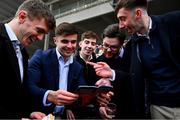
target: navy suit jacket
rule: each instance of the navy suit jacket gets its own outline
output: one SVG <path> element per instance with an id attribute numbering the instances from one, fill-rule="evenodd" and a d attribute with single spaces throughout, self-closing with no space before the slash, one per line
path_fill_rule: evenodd
<path id="1" fill-rule="evenodd" d="M 162 47 L 162 48 L 171 61 L 174 66 L 176 66 L 177 70 L 180 70 L 180 53 L 179 55 L 180 47 L 180 11 L 174 11 L 176 12 L 172 12 L 159 16 L 151 16 L 152 22 L 155 22 L 158 28 L 159 33 L 160 38 L 161 36 L 160 43 Z M 137 117 L 146 117 L 145 112 L 145 87 L 145 81 L 143 75 L 143 69 L 140 63 L 135 54 L 136 50 L 136 48 L 134 48 L 134 44 L 133 41 L 129 41 L 132 46 L 130 51 L 129 54 L 131 54 L 131 60 L 130 75 L 123 73 L 125 72 L 120 71 L 116 71 L 116 78 L 119 79 L 125 79 L 126 77 L 130 77 L 131 79 L 132 86 L 133 92 L 133 96 L 135 115 L 136 113 Z"/>
<path id="2" fill-rule="evenodd" d="M 28 90 L 32 96 L 36 104 L 34 104 L 40 108 L 37 108 L 37 109 L 46 113 L 48 113 L 53 112 L 55 105 L 53 104 L 50 106 L 45 107 L 42 102 L 43 100 L 44 95 L 47 90 L 55 90 L 55 91 L 59 89 L 59 64 L 55 49 L 50 49 L 46 51 L 38 50 L 37 50 L 32 57 L 29 62 L 28 73 L 29 77 L 26 85 L 27 85 Z M 77 62 L 74 59 L 73 62 L 69 67 L 68 78 L 67 92 L 68 91 L 72 92 L 75 91 L 78 86 L 81 85 L 85 84 L 85 82 L 83 76 L 83 69 L 81 65 Z"/>
<path id="3" fill-rule="evenodd" d="M 1 23 L 0 26 L 0 82 L 0 93 L 1 97 L 0 102 L 0 118 L 18 118 L 22 117 L 21 115 L 26 111 L 25 108 L 28 108 L 27 104 L 24 103 L 26 102 L 28 103 L 24 96 L 25 95 L 24 93 L 23 84 L 21 83 L 20 72 L 18 62 L 18 60 L 10 39 L 6 31 L 4 24 Z M 28 57 L 29 57 L 24 47 L 21 51 L 23 57 L 24 73 L 24 78 L 23 82 L 25 81 L 27 77 L 26 72 L 27 74 Z"/>

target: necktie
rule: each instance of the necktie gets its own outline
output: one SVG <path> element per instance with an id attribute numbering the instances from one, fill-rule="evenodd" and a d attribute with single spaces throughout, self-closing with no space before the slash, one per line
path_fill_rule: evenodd
<path id="1" fill-rule="evenodd" d="M 13 46 L 16 53 L 16 54 L 18 61 L 20 73 L 21 79 L 21 83 L 23 79 L 23 61 L 21 52 L 20 47 L 20 42 L 17 40 L 13 40 L 15 41 L 12 41 Z"/>

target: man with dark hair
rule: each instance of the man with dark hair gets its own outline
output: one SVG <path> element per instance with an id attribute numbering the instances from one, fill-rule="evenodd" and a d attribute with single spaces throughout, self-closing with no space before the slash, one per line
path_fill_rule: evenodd
<path id="1" fill-rule="evenodd" d="M 118 24 L 113 24 L 111 25 L 110 25 L 104 29 L 102 36 L 103 40 L 103 45 L 102 43 L 103 49 L 103 54 L 102 56 L 98 58 L 100 61 L 101 57 L 109 58 L 113 58 L 118 57 L 120 48 L 121 48 L 123 44 L 126 37 L 125 32 L 124 30 L 119 30 Z"/>
<path id="2" fill-rule="evenodd" d="M 55 34 L 54 41 L 56 45 L 56 48 L 53 48 L 46 51 L 38 50 L 36 51 L 32 57 L 29 62 L 28 73 L 29 76 L 26 84 L 27 88 L 31 95 L 32 99 L 34 103 L 34 110 L 40 111 L 46 114 L 53 113 L 56 115 L 61 116 L 66 115 L 66 105 L 70 105 L 77 100 L 79 96 L 78 95 L 73 93 L 77 88 L 80 85 L 84 85 L 85 83 L 83 76 L 83 70 L 81 65 L 74 59 L 73 58 L 73 54 L 75 50 L 77 41 L 78 33 L 76 27 L 72 24 L 65 22 L 60 24 L 59 24 L 56 29 Z M 67 116 L 68 118 L 70 117 L 71 119 L 71 116 Z"/>
<path id="3" fill-rule="evenodd" d="M 132 80 L 134 88 L 134 95 L 136 95 L 135 101 L 137 107 L 147 107 L 142 104 L 144 102 L 146 106 L 150 101 L 151 112 L 152 118 L 159 119 L 179 119 L 180 116 L 176 115 L 180 113 L 180 73 L 180 59 L 178 51 L 180 50 L 178 42 L 180 39 L 179 35 L 180 33 L 180 21 L 179 23 L 180 15 L 180 11 L 168 13 L 164 15 L 158 16 L 149 16 L 147 12 L 147 0 L 119 0 L 116 9 L 117 17 L 119 21 L 119 27 L 122 29 L 126 28 L 130 34 L 133 34 L 131 39 L 133 48 L 132 49 L 132 69 L 131 73 L 134 73 Z M 147 94 L 148 96 L 143 97 Z"/>
<path id="4" fill-rule="evenodd" d="M 75 50 L 78 36 L 78 32 L 76 26 L 67 22 L 63 22 L 56 27 L 54 41 L 57 47 L 47 50 L 48 51 L 37 50 L 32 57 L 29 62 L 28 73 L 28 79 L 25 84 L 31 96 L 33 103 L 34 111 L 41 111 L 39 112 L 34 112 L 31 114 L 32 118 L 39 118 L 41 119 L 45 116 L 43 115 L 52 113 L 56 116 L 63 117 L 61 118 L 75 119 L 75 117 L 72 110 L 79 107 L 77 104 L 71 105 L 78 99 L 79 95 L 74 93 L 77 89 L 79 85 L 85 85 L 86 81 L 84 80 L 83 71 L 83 67 L 73 58 L 73 54 Z M 102 94 L 97 97 L 99 104 L 105 105 L 108 102 L 109 98 L 112 94 L 110 93 Z"/>
<path id="5" fill-rule="evenodd" d="M 180 11 L 176 11 L 159 16 L 149 16 L 147 12 L 147 0 L 119 0 L 117 4 L 116 9 L 117 17 L 119 21 L 119 27 L 122 29 L 127 29 L 132 36 L 130 41 L 132 45 L 131 58 L 131 80 L 133 88 L 134 103 L 134 107 L 136 114 L 140 116 L 144 116 L 148 112 L 149 104 L 150 102 L 150 107 L 151 117 L 157 119 L 179 119 L 180 109 L 180 56 L 178 51 L 180 51 L 179 43 L 180 25 Z M 98 75 L 112 77 L 112 73 L 110 69 L 108 69 L 107 65 L 104 65 L 104 70 L 106 69 L 105 73 L 101 68 L 101 71 L 97 71 Z M 97 69 L 99 67 L 93 66 Z"/>
<path id="6" fill-rule="evenodd" d="M 103 45 L 102 43 L 103 49 L 103 54 L 97 58 L 97 61 L 100 62 L 104 62 L 108 64 L 111 68 L 119 71 L 120 70 L 128 72 L 128 71 L 130 67 L 130 61 L 124 57 L 120 56 L 120 52 L 124 49 L 123 46 L 124 41 L 126 37 L 125 31 L 124 30 L 120 30 L 118 24 L 114 24 L 107 26 L 104 30 L 102 35 L 103 41 Z M 112 81 L 111 83 L 114 89 L 113 92 L 114 92 L 114 96 L 112 98 L 111 102 L 113 102 L 117 105 L 117 109 L 115 118 L 117 119 L 124 118 L 131 118 L 132 109 L 131 94 L 131 88 L 129 84 L 130 84 L 130 79 L 126 79 L 119 81 L 120 80 Z M 110 119 L 106 114 L 102 114 L 103 117 Z M 104 108 L 100 108 L 100 112 L 103 113 L 104 109 L 103 111 Z M 122 54 L 128 54 L 126 52 Z"/>
<path id="7" fill-rule="evenodd" d="M 20 118 L 26 116 L 30 110 L 29 109 L 29 105 L 24 88 L 24 85 L 23 85 L 27 78 L 28 55 L 25 47 L 29 45 L 35 41 L 39 41 L 43 40 L 45 34 L 49 32 L 49 30 L 53 30 L 55 26 L 55 20 L 47 5 L 43 2 L 39 0 L 27 0 L 22 3 L 18 9 L 14 18 L 8 23 L 4 24 L 0 23 L 0 57 L 1 55 L 0 64 L 0 74 L 1 78 L 0 91 L 1 96 L 0 103 L 1 103 L 0 108 L 0 118 Z"/>
<path id="8" fill-rule="evenodd" d="M 86 64 L 87 61 L 96 62 L 96 56 L 94 52 L 96 48 L 96 44 L 98 39 L 98 37 L 96 33 L 92 31 L 87 31 L 83 33 L 82 33 L 81 37 L 81 41 L 79 42 L 80 50 L 75 54 L 75 58 L 83 67 L 83 74 L 86 81 L 87 85 L 95 85 L 96 82 L 98 78 L 96 75 L 94 68 L 90 65 Z M 86 106 L 81 107 L 77 112 L 74 113 L 79 117 L 77 118 L 83 119 L 87 119 L 98 118 L 99 116 L 96 105 L 96 101 L 94 101 L 92 100 L 90 104 Z"/>
<path id="9" fill-rule="evenodd" d="M 98 36 L 92 31 L 88 31 L 84 32 L 81 36 L 81 41 L 79 43 L 80 49 L 75 56 L 76 60 L 84 67 L 84 71 L 83 69 L 85 79 L 87 84 L 90 85 L 95 85 L 97 79 L 96 76 L 97 78 L 95 71 L 92 66 L 86 64 L 87 60 L 88 61 L 96 62 L 96 56 L 94 52 L 96 48 L 96 43 L 98 39 Z"/>

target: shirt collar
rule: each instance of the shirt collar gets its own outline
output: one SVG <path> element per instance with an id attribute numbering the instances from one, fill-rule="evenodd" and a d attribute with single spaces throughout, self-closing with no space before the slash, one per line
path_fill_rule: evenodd
<path id="1" fill-rule="evenodd" d="M 16 35 L 9 25 L 6 23 L 5 26 L 7 33 L 11 41 L 18 41 L 20 44 L 20 42 L 17 37 Z"/>
<path id="2" fill-rule="evenodd" d="M 58 60 L 63 59 L 64 60 L 63 56 L 59 53 L 57 46 L 56 48 L 56 52 L 58 59 Z M 68 65 L 73 63 L 73 53 L 68 59 L 68 60 L 65 64 L 67 63 Z"/>
<path id="3" fill-rule="evenodd" d="M 86 61 L 82 56 L 79 51 L 79 55 L 81 59 L 82 58 L 86 63 Z M 89 59 L 89 61 L 93 59 L 92 54 Z"/>

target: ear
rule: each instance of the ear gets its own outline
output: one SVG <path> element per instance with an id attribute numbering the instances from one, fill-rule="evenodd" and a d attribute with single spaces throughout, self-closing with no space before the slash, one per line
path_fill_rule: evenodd
<path id="1" fill-rule="evenodd" d="M 135 14 L 136 18 L 141 18 L 142 14 L 143 11 L 139 8 L 138 8 L 135 10 Z"/>
<path id="2" fill-rule="evenodd" d="M 80 41 L 79 44 L 80 48 L 82 44 L 82 41 Z"/>
<path id="3" fill-rule="evenodd" d="M 55 45 L 57 41 L 57 37 L 53 37 L 53 38 Z"/>
<path id="4" fill-rule="evenodd" d="M 24 22 L 27 17 L 27 11 L 21 10 L 20 10 L 18 14 L 19 23 L 24 23 Z"/>

